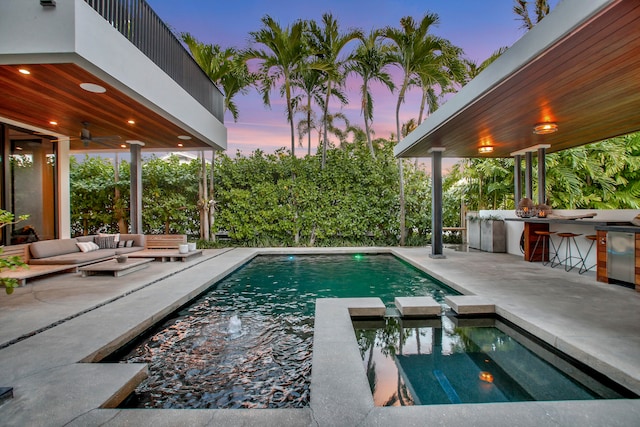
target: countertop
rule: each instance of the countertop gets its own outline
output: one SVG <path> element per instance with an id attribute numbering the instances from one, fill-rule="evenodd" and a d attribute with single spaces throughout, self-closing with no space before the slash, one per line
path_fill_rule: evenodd
<path id="1" fill-rule="evenodd" d="M 607 231 L 621 232 L 632 233 L 640 233 L 640 226 L 636 226 L 630 223 L 627 225 L 603 225 L 594 227 L 596 230 Z"/>
<path id="2" fill-rule="evenodd" d="M 581 225 L 586 225 L 594 227 L 597 229 L 605 229 L 599 227 L 611 227 L 630 228 L 634 228 L 636 232 L 640 232 L 640 227 L 633 226 L 629 221 L 600 220 L 592 218 L 567 219 L 565 218 L 547 218 L 531 217 L 529 218 L 505 218 L 506 221 L 518 221 L 532 223 L 564 224 Z"/>

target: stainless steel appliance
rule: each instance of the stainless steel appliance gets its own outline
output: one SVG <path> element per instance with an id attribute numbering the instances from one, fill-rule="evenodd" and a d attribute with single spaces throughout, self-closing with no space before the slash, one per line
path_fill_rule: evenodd
<path id="1" fill-rule="evenodd" d="M 607 274 L 608 278 L 633 284 L 635 280 L 635 234 L 624 232 L 613 232 L 609 231 L 607 234 Z"/>

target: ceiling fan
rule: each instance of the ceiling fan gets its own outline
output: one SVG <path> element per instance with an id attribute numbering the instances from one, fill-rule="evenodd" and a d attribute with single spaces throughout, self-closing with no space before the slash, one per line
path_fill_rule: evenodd
<path id="1" fill-rule="evenodd" d="M 121 140 L 122 138 L 118 135 L 103 136 L 93 137 L 89 129 L 89 122 L 82 122 L 82 128 L 79 136 L 69 138 L 69 140 L 80 140 L 83 144 L 85 148 L 88 148 L 90 143 L 94 143 L 102 145 L 107 147 L 111 147 L 111 145 L 107 143 Z M 51 142 L 57 142 L 62 140 L 54 140 Z"/>

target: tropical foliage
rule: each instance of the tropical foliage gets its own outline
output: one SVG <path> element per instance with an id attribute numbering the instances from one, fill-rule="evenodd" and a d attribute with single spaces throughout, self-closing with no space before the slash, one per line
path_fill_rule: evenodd
<path id="1" fill-rule="evenodd" d="M 302 158 L 293 157 L 284 148 L 271 155 L 258 150 L 250 156 L 217 156 L 215 165 L 216 201 L 217 212 L 214 232 L 224 232 L 230 236 L 232 244 L 249 245 L 331 245 L 398 244 L 397 199 L 398 172 L 393 153 L 393 143 L 385 140 L 375 140 L 376 158 L 370 155 L 364 132 L 357 132 L 357 137 L 342 148 L 330 148 L 327 152 L 328 163 L 324 170 L 320 165 L 320 153 Z M 181 164 L 174 155 L 166 160 L 153 157 L 143 162 L 143 232 L 148 233 L 174 233 L 198 235 L 197 213 L 199 160 Z M 113 163 L 107 159 L 86 158 L 84 162 L 72 161 L 72 221 L 74 235 L 117 230 L 115 210 L 106 208 L 113 199 Z M 410 167 L 406 178 L 410 203 L 407 218 L 412 227 L 412 241 L 416 244 L 426 244 L 430 233 L 430 180 L 423 171 Z M 121 186 L 127 186 L 126 163 L 121 163 Z M 90 190 L 93 196 L 86 197 Z"/>
<path id="2" fill-rule="evenodd" d="M 12 278 L 2 277 L 1 272 L 7 269 L 15 269 L 19 267 L 24 267 L 27 265 L 17 256 L 2 256 L 3 250 L 0 246 L 0 285 L 3 285 L 7 294 L 12 294 L 14 288 L 18 286 L 18 281 Z M 6 226 L 28 219 L 29 215 L 21 215 L 18 220 L 14 220 L 14 214 L 10 212 L 0 209 L 0 230 Z"/>

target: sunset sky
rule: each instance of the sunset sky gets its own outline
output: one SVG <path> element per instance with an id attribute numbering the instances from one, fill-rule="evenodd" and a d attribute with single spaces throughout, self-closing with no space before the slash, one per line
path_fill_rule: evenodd
<path id="1" fill-rule="evenodd" d="M 447 39 L 464 50 L 466 58 L 480 63 L 502 46 L 510 46 L 525 33 L 513 10 L 514 0 L 332 0 L 305 1 L 275 0 L 244 0 L 225 2 L 206 0 L 146 0 L 160 17 L 177 33 L 189 32 L 202 42 L 228 47 L 245 48 L 249 46 L 249 32 L 260 30 L 262 17 L 268 13 L 284 27 L 299 19 L 313 19 L 320 22 L 323 13 L 331 12 L 343 29 L 360 28 L 367 34 L 371 29 L 387 26 L 399 27 L 400 17 L 411 16 L 418 21 L 429 11 L 440 16 L 440 23 L 432 33 Z M 290 147 L 290 133 L 285 114 L 286 104 L 276 90 L 271 93 L 272 109 L 263 105 L 261 96 L 253 90 L 247 95 L 239 95 L 235 98 L 240 114 L 236 124 L 229 113 L 225 117 L 225 124 L 228 129 L 228 141 L 227 154 L 233 156 L 238 149 L 245 155 L 258 148 L 270 154 L 278 147 Z M 395 107 L 398 93 L 391 94 L 386 88 L 374 87 L 374 136 L 388 138 L 395 129 Z M 356 78 L 349 78 L 346 89 L 350 103 L 341 109 L 351 122 L 364 128 L 359 102 L 358 90 L 362 80 Z M 419 90 L 410 93 L 401 109 L 401 122 L 417 117 L 419 109 Z M 337 101 L 331 101 L 330 110 L 336 113 L 338 106 Z M 306 154 L 306 148 L 296 148 L 296 154 Z M 553 10 L 559 0 L 552 0 L 548 2 Z M 317 134 L 312 134 L 312 145 L 318 142 Z M 390 67 L 389 71 L 397 75 L 397 67 Z M 347 49 L 356 47 L 356 43 L 352 42 Z"/>

